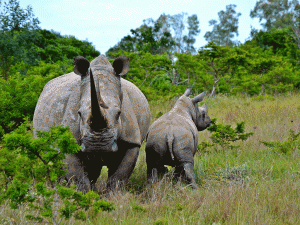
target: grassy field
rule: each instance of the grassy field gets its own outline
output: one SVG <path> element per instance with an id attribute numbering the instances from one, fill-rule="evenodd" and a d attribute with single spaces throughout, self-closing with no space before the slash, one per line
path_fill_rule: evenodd
<path id="1" fill-rule="evenodd" d="M 63 224 L 216 224 L 300 224 L 300 154 L 299 149 L 286 153 L 274 151 L 263 145 L 260 141 L 285 141 L 288 137 L 290 129 L 300 133 L 300 95 L 291 95 L 275 97 L 271 96 L 250 98 L 246 97 L 234 97 L 218 96 L 212 99 L 205 100 L 211 118 L 217 118 L 217 123 L 234 125 L 238 122 L 245 121 L 246 125 L 245 131 L 255 133 L 247 141 L 236 143 L 241 146 L 235 149 L 216 150 L 209 148 L 204 151 L 199 151 L 195 156 L 195 170 L 198 182 L 202 182 L 202 187 L 197 192 L 182 184 L 172 182 L 172 171 L 160 182 L 150 186 L 146 186 L 146 166 L 144 144 L 141 150 L 137 164 L 126 190 L 114 193 L 109 200 L 115 203 L 116 209 L 111 212 L 102 212 L 95 218 L 90 218 L 85 223 L 72 220 L 63 222 Z M 19 210 L 11 210 L 3 204 L 0 210 L 0 224 L 15 224 L 26 223 L 23 211 L 25 206 Z M 152 122 L 161 115 L 173 108 L 176 98 L 166 102 L 158 101 L 150 103 L 152 114 Z M 104 193 L 107 174 L 104 169 L 97 183 L 99 193 Z M 210 142 L 210 132 L 203 131 L 199 133 L 199 141 Z"/>

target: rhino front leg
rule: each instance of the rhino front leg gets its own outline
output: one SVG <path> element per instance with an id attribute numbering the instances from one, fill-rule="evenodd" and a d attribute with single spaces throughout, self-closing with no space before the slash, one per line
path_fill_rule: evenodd
<path id="1" fill-rule="evenodd" d="M 198 189 L 198 185 L 196 183 L 196 179 L 194 171 L 194 164 L 192 163 L 184 163 L 183 165 L 183 169 L 185 177 L 185 179 L 186 183 L 190 185 L 193 189 Z"/>
<path id="2" fill-rule="evenodd" d="M 116 188 L 117 186 L 126 184 L 128 182 L 129 178 L 131 175 L 136 164 L 139 153 L 139 147 L 135 147 L 127 150 L 122 158 L 118 160 L 116 157 L 116 161 L 112 165 L 108 165 L 108 170 L 109 168 L 108 174 L 107 187 L 107 191 L 109 191 Z M 116 162 L 117 161 L 121 162 L 120 163 Z"/>
<path id="3" fill-rule="evenodd" d="M 80 152 L 76 154 L 72 154 L 68 155 L 65 161 L 68 163 L 67 168 L 69 172 L 66 176 L 65 174 L 65 179 L 67 179 L 68 183 L 75 183 L 77 186 L 78 191 L 87 192 L 95 187 L 95 184 L 97 180 L 100 175 L 102 167 L 101 158 L 96 154 L 86 153 L 82 153 Z"/>
<path id="4" fill-rule="evenodd" d="M 87 192 L 91 189 L 91 185 L 89 180 L 85 173 L 84 168 L 81 161 L 78 156 L 74 154 L 69 154 L 71 155 L 67 155 L 66 159 L 64 160 L 67 164 L 67 166 L 68 174 L 65 175 L 61 178 L 64 179 L 70 184 L 75 183 L 77 186 L 78 191 Z"/>

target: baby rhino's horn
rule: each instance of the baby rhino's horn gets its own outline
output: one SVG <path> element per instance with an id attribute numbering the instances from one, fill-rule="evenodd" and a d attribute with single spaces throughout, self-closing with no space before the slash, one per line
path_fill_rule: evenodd
<path id="1" fill-rule="evenodd" d="M 202 92 L 202 93 L 196 96 L 192 99 L 192 101 L 194 104 L 199 102 L 203 101 L 204 98 L 206 94 L 206 92 Z"/>

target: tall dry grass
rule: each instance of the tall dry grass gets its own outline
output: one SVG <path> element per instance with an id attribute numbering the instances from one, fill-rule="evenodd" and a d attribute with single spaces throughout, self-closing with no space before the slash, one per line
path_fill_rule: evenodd
<path id="1" fill-rule="evenodd" d="M 218 96 L 212 99 L 205 99 L 211 118 L 217 118 L 217 123 L 230 124 L 234 126 L 237 122 L 246 121 L 246 132 L 255 132 L 246 142 L 237 143 L 240 147 L 230 150 L 218 151 L 211 149 L 197 153 L 195 157 L 195 170 L 198 182 L 203 184 L 199 191 L 195 191 L 183 184 L 173 182 L 171 172 L 158 183 L 151 185 L 146 185 L 146 167 L 145 154 L 143 146 L 136 166 L 127 188 L 111 195 L 109 200 L 115 203 L 117 209 L 109 213 L 103 211 L 95 218 L 90 217 L 86 222 L 81 222 L 72 220 L 63 222 L 63 224 L 216 224 L 300 224 L 300 154 L 299 149 L 288 154 L 273 151 L 263 145 L 260 141 L 284 141 L 288 136 L 290 129 L 300 133 L 300 102 L 298 93 L 284 96 L 274 97 L 270 96 L 262 97 L 234 97 Z M 0 207 L 0 224 L 16 224 L 25 223 L 24 214 L 25 206 L 18 211 L 11 211 L 6 204 Z M 174 106 L 176 98 L 166 102 L 160 101 L 150 102 L 152 112 L 152 122 L 158 117 L 169 110 Z M 97 182 L 97 189 L 104 198 L 105 182 L 107 175 L 105 168 Z M 199 133 L 199 141 L 210 142 L 210 134 L 207 130 Z"/>

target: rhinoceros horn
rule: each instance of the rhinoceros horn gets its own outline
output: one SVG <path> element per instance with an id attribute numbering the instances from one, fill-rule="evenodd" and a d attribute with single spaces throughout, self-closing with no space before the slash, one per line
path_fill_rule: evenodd
<path id="1" fill-rule="evenodd" d="M 107 127 L 107 122 L 105 118 L 105 117 L 101 111 L 100 106 L 101 106 L 104 108 L 108 108 L 104 101 L 103 100 L 100 94 L 100 88 L 99 91 L 98 97 L 97 98 L 97 94 L 95 86 L 95 83 L 93 77 L 92 70 L 90 70 L 90 75 L 91 95 L 91 117 L 89 121 L 91 129 L 95 131 L 98 131 Z"/>
<path id="2" fill-rule="evenodd" d="M 206 94 L 206 92 L 202 92 L 202 93 L 196 96 L 192 99 L 192 101 L 194 104 L 202 101 L 204 98 Z"/>
<path id="3" fill-rule="evenodd" d="M 121 76 L 127 74 L 129 70 L 129 58 L 124 56 L 121 56 L 116 59 L 115 59 L 113 63 L 113 67 L 117 75 Z"/>

